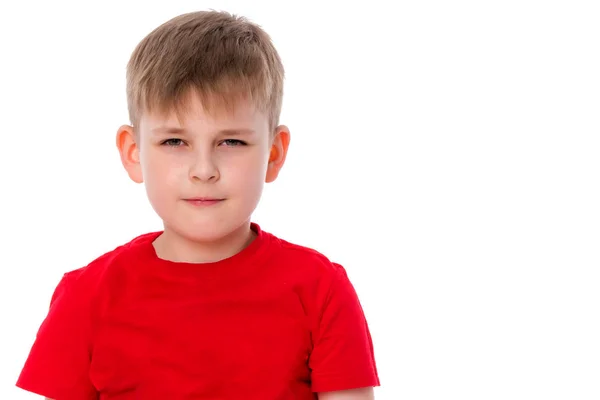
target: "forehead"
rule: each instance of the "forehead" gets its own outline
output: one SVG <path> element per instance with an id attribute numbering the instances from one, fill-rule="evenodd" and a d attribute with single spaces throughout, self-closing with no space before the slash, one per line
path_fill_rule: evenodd
<path id="1" fill-rule="evenodd" d="M 226 101 L 220 98 L 212 98 L 200 95 L 192 91 L 179 101 L 163 110 L 155 109 L 142 113 L 139 123 L 142 130 L 164 125 L 195 129 L 210 128 L 215 127 L 221 129 L 250 129 L 258 131 L 268 130 L 268 115 L 255 107 L 254 103 L 246 98 L 227 99 Z"/>

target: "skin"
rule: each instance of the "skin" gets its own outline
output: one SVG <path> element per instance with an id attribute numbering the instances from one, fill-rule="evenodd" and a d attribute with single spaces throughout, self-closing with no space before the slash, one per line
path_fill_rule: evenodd
<path id="1" fill-rule="evenodd" d="M 253 240 L 250 224 L 251 216 L 259 202 L 265 184 L 275 180 L 284 164 L 290 140 L 289 128 L 281 124 L 270 133 L 267 116 L 253 108 L 251 104 L 241 101 L 232 112 L 209 113 L 204 110 L 198 96 L 189 95 L 189 111 L 179 120 L 174 112 L 165 116 L 147 113 L 143 114 L 136 129 L 125 124 L 117 131 L 117 144 L 123 165 L 131 179 L 137 183 L 144 183 L 150 203 L 164 223 L 164 233 L 153 243 L 159 257 L 171 261 L 197 263 L 215 262 L 236 254 Z M 185 200 L 199 197 L 223 199 L 216 204 L 205 207 Z"/>
<path id="2" fill-rule="evenodd" d="M 278 176 L 285 161 L 290 141 L 290 131 L 283 124 L 270 131 L 267 116 L 255 110 L 250 103 L 240 102 L 232 113 L 209 113 L 204 110 L 198 97 L 191 94 L 188 100 L 189 111 L 180 119 L 173 113 L 164 116 L 148 113 L 142 114 L 137 128 L 125 124 L 118 129 L 116 141 L 123 165 L 129 176 L 135 183 L 144 183 L 150 203 L 164 223 L 164 232 L 153 243 L 159 257 L 169 261 L 195 263 L 215 262 L 232 256 L 248 245 L 254 238 L 250 228 L 251 216 L 259 202 L 265 183 L 273 182 Z M 321 393 L 317 397 L 321 400 L 374 400 L 373 388 L 358 389 Z M 223 200 L 211 205 L 198 204 L 185 200 L 195 197 L 209 197 Z"/>
<path id="3" fill-rule="evenodd" d="M 317 398 L 320 400 L 374 400 L 374 390 L 371 386 L 367 388 L 364 388 L 349 390 L 329 392 L 319 393 Z"/>

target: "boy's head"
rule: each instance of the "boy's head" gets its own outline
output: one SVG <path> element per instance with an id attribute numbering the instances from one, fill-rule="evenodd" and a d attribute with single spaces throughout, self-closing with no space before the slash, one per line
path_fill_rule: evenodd
<path id="1" fill-rule="evenodd" d="M 117 142 L 123 163 L 131 179 L 139 183 L 144 181 L 150 202 L 165 224 L 165 228 L 192 240 L 216 240 L 229 234 L 249 220 L 261 196 L 264 183 L 275 179 L 284 163 L 289 142 L 289 130 L 278 123 L 282 103 L 284 70 L 279 57 L 268 35 L 258 26 L 244 19 L 223 12 L 205 11 L 181 15 L 164 23 L 142 40 L 133 52 L 127 68 L 127 98 L 131 125 L 122 125 L 117 134 Z"/>
<path id="2" fill-rule="evenodd" d="M 240 97 L 249 100 L 262 112 L 267 113 L 271 130 L 277 127 L 282 104 L 284 69 L 279 56 L 268 35 L 258 26 L 242 18 L 222 12 L 202 11 L 178 16 L 162 24 L 140 42 L 131 56 L 127 70 L 127 96 L 130 120 L 133 126 L 137 125 L 144 112 L 155 113 L 164 113 L 172 110 L 185 111 L 185 93 L 193 89 L 201 96 L 202 102 L 211 112 L 224 108 L 230 109 Z"/>

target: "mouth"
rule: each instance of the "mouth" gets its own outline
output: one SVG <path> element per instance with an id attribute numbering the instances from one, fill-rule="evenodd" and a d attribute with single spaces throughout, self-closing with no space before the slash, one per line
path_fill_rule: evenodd
<path id="1" fill-rule="evenodd" d="M 226 199 L 219 198 L 205 197 L 196 197 L 192 198 L 187 198 L 183 200 L 195 206 L 205 206 L 214 205 L 220 203 Z"/>

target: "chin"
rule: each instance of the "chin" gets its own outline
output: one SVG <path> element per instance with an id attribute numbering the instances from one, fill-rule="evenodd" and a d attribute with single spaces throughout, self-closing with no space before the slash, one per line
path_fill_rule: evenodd
<path id="1" fill-rule="evenodd" d="M 245 224 L 246 220 L 241 221 L 221 221 L 217 222 L 207 221 L 203 222 L 179 221 L 176 223 L 171 224 L 165 223 L 165 228 L 190 241 L 197 242 L 216 242 L 230 235 Z"/>

